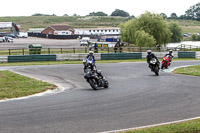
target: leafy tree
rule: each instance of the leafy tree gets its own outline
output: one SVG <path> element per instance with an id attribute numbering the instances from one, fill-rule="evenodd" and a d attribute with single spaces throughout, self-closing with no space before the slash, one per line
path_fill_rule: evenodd
<path id="1" fill-rule="evenodd" d="M 148 47 L 152 46 L 155 46 L 156 41 L 155 40 L 153 36 L 148 33 L 147 33 L 143 30 L 138 30 L 137 32 L 136 30 L 135 37 L 135 45 L 138 46 L 144 47 L 147 46 L 145 47 L 150 46 Z"/>
<path id="2" fill-rule="evenodd" d="M 166 14 L 164 13 L 159 14 L 163 16 L 163 19 L 167 19 L 168 18 Z"/>
<path id="3" fill-rule="evenodd" d="M 153 14 L 149 12 L 145 12 L 147 13 L 143 14 L 138 18 L 137 18 L 130 20 L 125 23 L 120 25 L 121 29 L 121 32 L 122 40 L 127 42 L 130 43 L 139 45 L 143 46 L 148 44 L 152 46 L 153 41 L 155 46 L 158 44 L 165 44 L 169 42 L 170 42 L 172 33 L 171 32 L 167 24 L 164 20 L 162 16 L 162 15 L 157 14 Z M 146 40 L 147 42 L 148 43 L 143 43 L 141 40 Z M 141 37 L 142 39 L 140 39 L 140 36 L 138 35 L 142 35 Z M 142 43 L 140 45 L 139 42 L 141 42 Z M 143 39 L 145 38 L 147 38 L 148 39 Z"/>
<path id="4" fill-rule="evenodd" d="M 121 31 L 121 39 L 129 44 L 131 44 L 129 43 L 135 44 L 135 34 L 138 29 L 138 20 L 136 19 L 132 19 L 130 20 L 125 23 L 120 25 Z"/>
<path id="5" fill-rule="evenodd" d="M 128 17 L 130 16 L 129 13 L 119 9 L 116 9 L 116 10 L 112 12 L 111 16 L 115 16 Z"/>
<path id="6" fill-rule="evenodd" d="M 133 15 L 129 17 L 128 16 L 127 20 L 130 20 L 136 17 Z"/>
<path id="7" fill-rule="evenodd" d="M 191 19 L 200 21 L 200 3 L 197 3 L 197 4 L 190 7 L 185 13 L 185 14 L 187 18 L 187 19 Z"/>
<path id="8" fill-rule="evenodd" d="M 88 15 L 89 16 L 109 16 L 103 12 L 95 12 L 97 13 L 93 12 Z"/>
<path id="9" fill-rule="evenodd" d="M 187 19 L 186 15 L 182 15 L 178 18 L 180 19 L 184 19 L 183 20 Z"/>
<path id="10" fill-rule="evenodd" d="M 63 16 L 68 16 L 68 14 L 64 14 Z"/>
<path id="11" fill-rule="evenodd" d="M 73 17 L 77 16 L 79 16 L 75 13 L 71 16 L 75 16 Z"/>
<path id="12" fill-rule="evenodd" d="M 43 16 L 45 15 L 40 13 L 36 13 L 31 16 Z"/>
<path id="13" fill-rule="evenodd" d="M 34 16 L 57 16 L 54 14 L 51 15 L 47 14 L 36 13 L 34 13 L 36 14 L 31 15 Z"/>
<path id="14" fill-rule="evenodd" d="M 172 34 L 171 38 L 171 42 L 180 42 L 183 38 L 182 34 L 182 30 L 180 26 L 178 24 L 174 23 L 170 23 L 169 26 L 170 31 L 171 29 Z"/>
<path id="15" fill-rule="evenodd" d="M 139 29 L 142 30 L 143 30 L 153 36 L 156 41 L 156 45 L 159 44 L 165 44 L 169 42 L 170 42 L 172 33 L 171 32 L 167 24 L 164 20 L 162 16 L 159 14 L 153 14 L 149 12 L 145 12 L 147 13 L 141 15 L 138 20 L 139 22 Z"/>
<path id="16" fill-rule="evenodd" d="M 195 41 L 200 41 L 200 36 L 196 34 L 192 34 L 192 40 Z"/>
<path id="17" fill-rule="evenodd" d="M 176 13 L 172 13 L 170 18 L 173 19 L 177 19 L 178 18 Z"/>

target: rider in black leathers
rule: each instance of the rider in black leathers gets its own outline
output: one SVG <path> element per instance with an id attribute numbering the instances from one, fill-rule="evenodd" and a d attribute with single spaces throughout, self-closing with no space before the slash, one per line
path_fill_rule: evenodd
<path id="1" fill-rule="evenodd" d="M 93 51 L 89 51 L 89 53 L 86 57 L 86 59 L 92 60 L 95 62 L 91 65 L 93 66 L 91 68 L 93 72 L 93 70 L 96 71 L 96 73 L 104 79 L 104 78 L 101 72 L 96 69 L 95 60 L 96 62 L 96 60 L 93 54 Z M 84 68 L 84 70 L 88 67 L 85 65 Z"/>
<path id="2" fill-rule="evenodd" d="M 93 51 L 89 51 L 89 53 L 86 57 L 85 59 L 93 60 L 94 62 L 92 65 L 91 69 L 94 70 L 96 70 L 95 62 L 96 60 L 93 54 Z M 84 70 L 88 67 L 85 65 L 84 68 Z"/>
<path id="3" fill-rule="evenodd" d="M 148 65 L 149 63 L 149 67 L 152 71 L 152 66 L 150 65 L 150 61 L 153 57 L 154 58 L 156 59 L 159 66 L 160 66 L 160 63 L 157 57 L 153 54 L 151 50 L 148 50 L 147 53 L 147 57 L 146 55 L 147 61 Z"/>

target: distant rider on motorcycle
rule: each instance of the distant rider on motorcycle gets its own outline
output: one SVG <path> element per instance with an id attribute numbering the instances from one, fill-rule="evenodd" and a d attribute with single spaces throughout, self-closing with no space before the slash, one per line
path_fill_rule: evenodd
<path id="1" fill-rule="evenodd" d="M 147 53 L 147 57 L 146 55 L 147 61 L 148 65 L 149 63 L 149 67 L 152 71 L 152 66 L 150 65 L 150 61 L 153 57 L 154 58 L 157 60 L 158 66 L 160 66 L 160 63 L 158 59 L 155 55 L 156 54 L 153 54 L 151 50 L 148 50 Z"/>
<path id="2" fill-rule="evenodd" d="M 169 62 L 170 60 L 169 67 L 174 56 L 173 55 L 173 51 L 171 50 L 169 50 L 169 54 L 168 52 L 165 56 L 169 56 L 170 59 Z"/>
<path id="3" fill-rule="evenodd" d="M 93 54 L 93 51 L 89 51 L 89 53 L 86 57 L 85 59 L 93 60 L 94 62 L 92 65 L 92 70 L 96 70 L 95 62 L 96 60 Z M 85 65 L 84 68 L 84 70 L 88 67 Z"/>
<path id="4" fill-rule="evenodd" d="M 104 79 L 103 75 L 102 74 L 100 70 L 99 72 L 96 68 L 95 61 L 96 61 L 96 60 L 93 54 L 93 51 L 89 51 L 89 53 L 86 57 L 85 59 L 93 60 L 94 62 L 92 65 L 91 70 L 92 68 L 92 72 L 93 70 L 97 72 L 96 73 Z M 88 67 L 85 65 L 84 68 L 84 70 Z"/>

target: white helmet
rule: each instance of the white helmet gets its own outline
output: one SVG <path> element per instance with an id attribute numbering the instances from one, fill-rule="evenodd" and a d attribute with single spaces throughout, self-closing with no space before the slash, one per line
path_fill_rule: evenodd
<path id="1" fill-rule="evenodd" d="M 171 50 L 169 50 L 169 54 L 172 54 L 174 52 Z"/>
<path id="2" fill-rule="evenodd" d="M 151 50 L 147 50 L 147 53 L 148 55 L 152 53 L 152 51 Z"/>
<path id="3" fill-rule="evenodd" d="M 92 56 L 93 52 L 94 51 L 89 51 L 89 55 L 90 53 Z"/>

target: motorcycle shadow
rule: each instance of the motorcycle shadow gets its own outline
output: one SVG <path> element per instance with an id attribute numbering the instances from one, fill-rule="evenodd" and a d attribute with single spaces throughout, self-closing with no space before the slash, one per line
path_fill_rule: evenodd
<path id="1" fill-rule="evenodd" d="M 106 88 L 102 87 L 100 88 L 96 90 L 95 90 L 91 88 L 85 88 L 81 90 L 83 91 L 102 91 L 110 88 Z"/>

